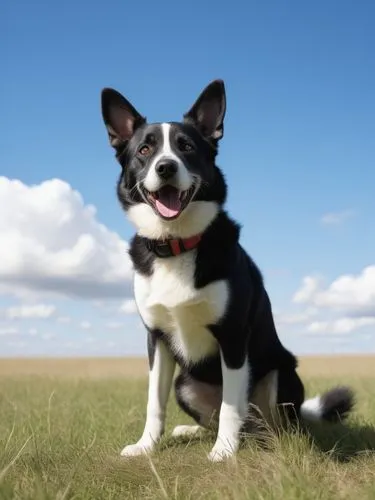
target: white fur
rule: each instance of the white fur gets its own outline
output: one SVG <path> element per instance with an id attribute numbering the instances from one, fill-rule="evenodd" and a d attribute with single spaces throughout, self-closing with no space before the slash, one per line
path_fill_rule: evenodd
<path id="1" fill-rule="evenodd" d="M 302 403 L 300 410 L 302 417 L 307 420 L 314 421 L 318 421 L 322 419 L 323 409 L 320 396 L 316 396 L 315 398 L 308 399 Z"/>
<path id="2" fill-rule="evenodd" d="M 143 320 L 148 327 L 161 329 L 168 336 L 175 351 L 187 362 L 191 361 L 196 362 L 218 352 L 218 344 L 211 332 L 207 329 L 207 325 L 216 323 L 225 313 L 229 296 L 229 291 L 227 282 L 223 280 L 214 282 L 199 290 L 194 287 L 194 279 L 196 250 L 194 250 L 181 255 L 165 259 L 155 259 L 153 273 L 149 278 L 136 273 L 134 284 L 135 297 L 138 308 Z"/>
<path id="3" fill-rule="evenodd" d="M 164 220 L 156 214 L 152 208 L 146 203 L 139 203 L 129 208 L 127 214 L 129 219 L 135 226 L 139 235 L 152 239 L 162 239 L 167 237 L 186 238 L 202 233 L 211 223 L 216 217 L 219 208 L 217 203 L 210 201 L 192 201 L 184 210 L 178 218 L 170 221 Z"/>
<path id="4" fill-rule="evenodd" d="M 135 456 L 151 452 L 164 432 L 165 416 L 165 412 L 175 368 L 175 362 L 167 348 L 161 341 L 157 341 L 156 346 L 153 367 L 149 374 L 149 381 L 147 411 L 146 421 L 143 433 L 137 443 L 125 446 L 121 453 L 122 456 Z"/>
<path id="5" fill-rule="evenodd" d="M 203 429 L 201 426 L 197 425 L 179 425 L 174 428 L 172 432 L 172 437 L 182 437 L 187 436 L 191 437 L 196 435 L 200 433 Z"/>
<path id="6" fill-rule="evenodd" d="M 223 379 L 223 397 L 220 411 L 218 435 L 215 443 L 211 451 L 208 456 L 209 460 L 217 462 L 234 455 L 238 450 L 240 438 L 240 430 L 248 411 L 248 391 L 250 374 L 248 362 L 246 358 L 242 367 L 238 369 L 231 369 L 227 367 L 222 354 L 221 355 L 221 363 Z"/>
<path id="7" fill-rule="evenodd" d="M 178 169 L 174 181 L 177 188 L 181 191 L 189 190 L 193 183 L 193 179 L 186 168 L 184 164 L 181 160 L 173 151 L 170 144 L 170 131 L 171 125 L 167 123 L 162 123 L 161 125 L 163 137 L 163 145 L 161 151 L 154 158 L 149 168 L 148 172 L 144 181 L 144 185 L 147 190 L 152 192 L 157 191 L 161 187 L 163 183 L 156 171 L 156 165 L 160 160 L 169 159 L 173 160 L 178 164 Z"/>

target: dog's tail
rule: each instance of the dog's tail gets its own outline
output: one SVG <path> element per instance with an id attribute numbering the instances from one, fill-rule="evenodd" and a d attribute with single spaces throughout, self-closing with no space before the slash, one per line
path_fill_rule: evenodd
<path id="1" fill-rule="evenodd" d="M 313 398 L 305 400 L 301 406 L 301 415 L 303 419 L 316 422 L 320 421 L 335 422 L 344 421 L 352 409 L 355 403 L 353 391 L 349 387 L 339 386 Z"/>

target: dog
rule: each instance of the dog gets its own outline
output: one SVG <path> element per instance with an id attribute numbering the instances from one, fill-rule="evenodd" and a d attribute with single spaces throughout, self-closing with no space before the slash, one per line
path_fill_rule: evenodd
<path id="1" fill-rule="evenodd" d="M 335 421 L 344 419 L 353 407 L 353 394 L 350 388 L 340 386 L 312 399 L 305 400 L 304 387 L 298 374 L 296 357 L 282 345 L 275 327 L 271 305 L 260 270 L 239 242 L 240 226 L 225 211 L 227 187 L 223 174 L 216 164 L 219 142 L 223 138 L 226 97 L 224 81 L 219 79 L 211 82 L 201 93 L 180 122 L 149 123 L 122 94 L 112 88 L 104 88 L 101 93 L 101 109 L 109 140 L 121 169 L 117 184 L 117 196 L 121 206 L 137 231 L 130 243 L 129 252 L 134 270 L 134 294 L 139 313 L 146 330 L 149 365 L 147 415 L 142 437 L 134 444 L 128 444 L 121 452 L 122 457 L 152 453 L 164 432 L 167 403 L 172 385 L 176 364 L 181 368 L 174 382 L 175 395 L 179 405 L 197 424 L 175 427 L 173 436 L 193 435 L 205 428 L 216 428 L 216 441 L 207 458 L 212 461 L 220 461 L 235 455 L 239 449 L 242 430 L 249 418 L 252 400 L 267 399 L 265 411 L 283 408 L 290 423 L 308 420 Z"/>

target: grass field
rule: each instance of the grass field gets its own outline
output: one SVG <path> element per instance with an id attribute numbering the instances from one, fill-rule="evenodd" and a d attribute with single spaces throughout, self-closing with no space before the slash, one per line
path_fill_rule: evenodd
<path id="1" fill-rule="evenodd" d="M 121 459 L 118 454 L 124 444 L 134 442 L 141 434 L 144 422 L 147 384 L 145 361 L 136 359 L 86 360 L 0 360 L 0 499 L 130 499 L 134 498 L 155 499 L 310 499 L 355 498 L 362 500 L 375 499 L 375 357 L 302 358 L 300 371 L 305 381 L 308 395 L 313 395 L 338 383 L 350 383 L 357 392 L 357 407 L 346 427 L 325 425 L 311 430 L 310 437 L 300 434 L 268 437 L 266 443 L 261 443 L 249 435 L 235 461 L 219 464 L 210 464 L 205 457 L 215 440 L 211 433 L 190 441 L 173 439 L 168 435 L 175 424 L 189 423 L 189 418 L 178 410 L 172 397 L 169 405 L 166 434 L 157 451 L 151 458 Z"/>

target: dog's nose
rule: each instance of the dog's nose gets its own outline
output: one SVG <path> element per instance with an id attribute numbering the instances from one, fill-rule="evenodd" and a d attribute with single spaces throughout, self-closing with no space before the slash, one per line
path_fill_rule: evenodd
<path id="1" fill-rule="evenodd" d="M 177 163 L 173 160 L 161 160 L 157 163 L 156 167 L 156 171 L 159 176 L 164 179 L 168 179 L 172 177 L 176 174 L 178 167 Z"/>

